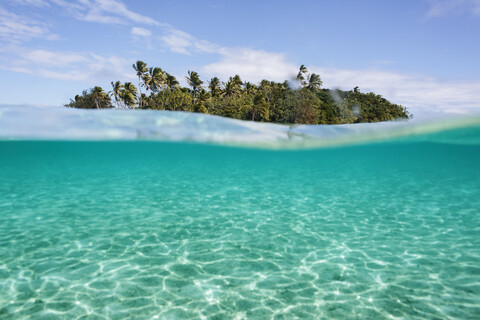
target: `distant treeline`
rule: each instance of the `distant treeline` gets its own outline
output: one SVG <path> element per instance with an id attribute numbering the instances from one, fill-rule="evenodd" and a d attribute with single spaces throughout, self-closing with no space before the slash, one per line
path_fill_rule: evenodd
<path id="1" fill-rule="evenodd" d="M 319 75 L 309 72 L 303 64 L 300 68 L 294 84 L 288 81 L 281 83 L 265 80 L 257 84 L 242 81 L 238 75 L 229 78 L 228 82 L 221 82 L 217 76 L 206 82 L 201 81 L 197 72 L 189 71 L 185 78 L 190 88 L 181 87 L 176 78 L 159 68 L 148 68 L 146 63 L 138 60 L 133 66 L 139 79 L 138 88 L 130 82 L 112 82 L 112 90 L 107 93 L 102 88 L 97 86 L 76 96 L 66 107 L 90 109 L 95 108 L 148 109 L 198 112 L 245 120 L 281 123 L 314 124 L 335 124 L 384 121 L 411 117 L 406 108 L 390 102 L 381 96 L 373 93 L 361 93 L 357 87 L 350 91 L 322 89 L 322 82 Z"/>

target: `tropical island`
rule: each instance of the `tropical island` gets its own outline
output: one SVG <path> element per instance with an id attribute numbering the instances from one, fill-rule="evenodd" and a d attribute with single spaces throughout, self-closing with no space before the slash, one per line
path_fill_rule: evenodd
<path id="1" fill-rule="evenodd" d="M 65 107 L 88 109 L 118 108 L 123 109 L 147 109 L 197 112 L 244 120 L 296 124 L 338 124 L 385 121 L 400 119 L 407 119 L 412 117 L 405 107 L 390 102 L 381 96 L 374 93 L 362 93 L 357 86 L 350 91 L 322 89 L 322 80 L 318 74 L 310 73 L 304 65 L 300 66 L 296 79 L 292 81 L 286 80 L 282 83 L 264 80 L 257 84 L 242 81 L 239 75 L 232 76 L 227 82 L 221 82 L 217 76 L 204 83 L 196 71 L 188 71 L 186 78 L 189 88 L 181 87 L 176 78 L 158 67 L 149 67 L 141 60 L 132 65 L 139 80 L 138 88 L 131 82 L 111 82 L 112 90 L 107 92 L 99 86 L 83 91 L 81 95 L 76 95 Z"/>

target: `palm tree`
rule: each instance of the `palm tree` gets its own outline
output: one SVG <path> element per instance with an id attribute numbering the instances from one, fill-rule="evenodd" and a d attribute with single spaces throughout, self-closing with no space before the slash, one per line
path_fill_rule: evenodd
<path id="1" fill-rule="evenodd" d="M 241 88 L 243 83 L 239 75 L 235 75 L 234 77 L 230 77 L 228 82 L 225 85 L 225 94 L 228 96 L 235 95 L 241 92 Z"/>
<path id="2" fill-rule="evenodd" d="M 167 73 L 166 74 L 166 84 L 167 88 L 171 91 L 173 91 L 179 86 L 179 82 L 177 80 L 174 76 Z"/>
<path id="3" fill-rule="evenodd" d="M 220 81 L 218 77 L 213 77 L 208 83 L 208 87 L 210 90 L 211 95 L 214 97 L 218 96 L 221 90 L 220 85 Z"/>
<path id="4" fill-rule="evenodd" d="M 121 99 L 124 103 L 125 107 L 134 107 L 136 101 L 137 89 L 131 82 L 126 82 L 120 92 L 120 97 Z"/>
<path id="5" fill-rule="evenodd" d="M 299 83 L 304 87 L 306 87 L 307 83 L 306 82 L 306 78 L 308 78 L 308 71 L 306 67 L 302 64 L 299 69 L 299 71 L 296 78 Z"/>
<path id="6" fill-rule="evenodd" d="M 229 81 L 223 83 L 224 87 L 224 95 L 229 96 L 233 95 L 234 91 L 233 88 L 233 84 L 231 76 L 229 80 Z"/>
<path id="7" fill-rule="evenodd" d="M 166 75 L 164 71 L 160 68 L 156 67 L 154 68 L 149 68 L 149 75 L 151 80 L 149 84 L 150 88 L 153 92 L 157 92 L 165 85 L 166 81 Z"/>
<path id="8" fill-rule="evenodd" d="M 198 73 L 194 71 L 188 71 L 188 77 L 185 77 L 189 85 L 192 89 L 192 103 L 195 103 L 196 94 L 199 88 L 200 89 L 202 87 L 203 81 L 200 80 L 199 77 Z"/>
<path id="9" fill-rule="evenodd" d="M 113 80 L 111 83 L 112 87 L 112 91 L 109 92 L 109 94 L 113 96 L 117 105 L 117 107 L 121 108 L 120 99 L 120 92 L 123 87 L 123 86 L 120 81 L 116 81 L 114 84 Z"/>
<path id="10" fill-rule="evenodd" d="M 134 64 L 132 66 L 136 72 L 137 70 L 137 75 L 139 79 L 139 84 L 138 86 L 140 94 L 139 105 L 139 107 L 142 107 L 142 102 L 141 83 L 143 75 L 147 72 L 147 64 L 144 62 L 139 60 Z"/>
<path id="11" fill-rule="evenodd" d="M 161 89 L 162 93 L 162 100 L 161 98 L 163 108 L 165 108 L 165 92 L 164 88 L 166 84 L 167 77 L 166 74 L 161 68 L 156 67 L 154 68 L 149 68 L 149 73 L 148 71 L 149 79 L 148 88 L 153 92 L 158 93 Z M 157 104 L 156 99 L 150 99 L 152 104 L 153 103 Z"/>
<path id="12" fill-rule="evenodd" d="M 257 94 L 254 98 L 253 102 L 252 113 L 252 121 L 254 121 L 255 117 L 255 116 L 258 112 L 259 114 L 263 120 L 268 120 L 269 118 L 269 112 L 268 105 L 263 94 Z"/>
<path id="13" fill-rule="evenodd" d="M 142 86 L 145 87 L 146 91 L 146 94 L 148 94 L 148 90 L 151 90 L 152 86 L 153 80 L 150 74 L 147 72 L 142 75 L 142 82 L 143 82 Z"/>
<path id="14" fill-rule="evenodd" d="M 199 91 L 198 100 L 199 102 L 203 103 L 210 99 L 212 96 L 209 92 L 204 89 L 202 89 Z"/>
<path id="15" fill-rule="evenodd" d="M 100 86 L 95 86 L 92 90 L 92 92 L 96 107 L 98 109 L 100 108 L 100 104 L 103 102 L 103 103 L 107 103 L 108 98 L 109 98 L 107 93 L 104 92 L 103 88 L 99 87 Z"/>
<path id="16" fill-rule="evenodd" d="M 259 91 L 261 91 L 264 95 L 267 102 L 270 102 L 273 92 L 273 87 L 275 84 L 275 83 L 264 79 L 264 80 L 261 81 L 259 87 Z"/>
<path id="17" fill-rule="evenodd" d="M 153 97 L 150 93 L 149 95 L 149 91 L 150 89 L 153 93 L 153 79 L 149 72 L 145 72 L 147 73 L 143 74 L 142 79 L 143 83 L 142 86 L 144 86 L 146 91 L 145 94 L 141 93 L 142 105 L 144 107 L 152 107 Z"/>
<path id="18" fill-rule="evenodd" d="M 236 75 L 232 78 L 233 86 L 235 93 L 240 93 L 242 91 L 242 87 L 243 83 L 239 75 Z"/>
<path id="19" fill-rule="evenodd" d="M 309 76 L 308 81 L 308 83 L 307 88 L 313 91 L 314 91 L 320 88 L 323 82 L 321 80 L 319 75 L 314 73 L 313 73 Z"/>
<path id="20" fill-rule="evenodd" d="M 244 90 L 246 94 L 252 94 L 256 93 L 257 89 L 256 85 L 249 82 L 245 82 L 244 85 Z"/>

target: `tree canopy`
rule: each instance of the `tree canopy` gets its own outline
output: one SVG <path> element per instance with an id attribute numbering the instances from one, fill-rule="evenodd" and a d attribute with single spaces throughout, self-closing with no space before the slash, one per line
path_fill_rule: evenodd
<path id="1" fill-rule="evenodd" d="M 132 65 L 139 80 L 138 88 L 130 82 L 122 83 L 120 81 L 112 82 L 112 90 L 107 93 L 101 88 L 97 86 L 78 95 L 65 106 L 76 108 L 133 108 L 198 112 L 245 120 L 297 124 L 336 124 L 386 121 L 411 117 L 406 108 L 390 102 L 380 95 L 373 93 L 362 93 L 357 86 L 350 91 L 323 89 L 320 75 L 311 72 L 302 64 L 296 78 L 297 85 L 285 81 L 281 83 L 263 80 L 257 84 L 242 81 L 239 75 L 234 75 L 223 83 L 217 76 L 204 83 L 196 71 L 189 71 L 185 79 L 190 87 L 181 87 L 174 76 L 157 67 L 148 68 L 146 62 L 138 61 Z M 141 87 L 146 88 L 143 93 Z"/>

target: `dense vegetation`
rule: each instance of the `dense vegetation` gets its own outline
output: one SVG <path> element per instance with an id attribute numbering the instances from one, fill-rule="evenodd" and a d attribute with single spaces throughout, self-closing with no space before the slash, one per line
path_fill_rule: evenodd
<path id="1" fill-rule="evenodd" d="M 190 70 L 186 78 L 189 88 L 181 87 L 176 78 L 159 68 L 148 68 L 146 63 L 138 60 L 133 66 L 139 79 L 138 88 L 130 82 L 112 82 L 112 90 L 107 93 L 102 88 L 97 86 L 76 96 L 66 107 L 81 108 L 134 108 L 198 112 L 246 120 L 283 123 L 322 124 L 334 124 L 385 121 L 410 117 L 406 108 L 392 103 L 381 96 L 373 93 L 361 93 L 356 86 L 352 91 L 321 89 L 322 83 L 319 75 L 309 72 L 305 66 L 300 66 L 294 89 L 288 81 L 281 83 L 264 80 L 257 84 L 242 81 L 238 75 L 229 78 L 228 82 L 222 82 L 216 76 L 206 83 L 199 79 L 198 73 Z"/>

